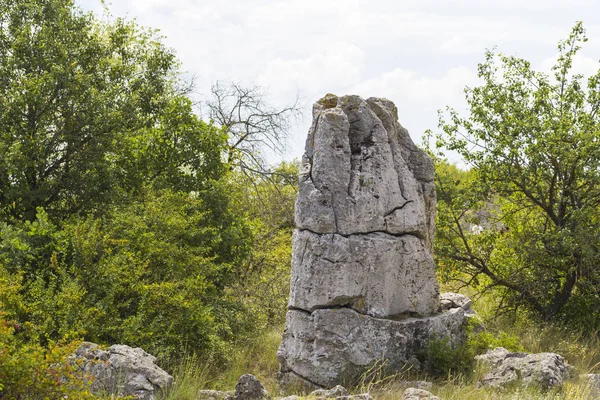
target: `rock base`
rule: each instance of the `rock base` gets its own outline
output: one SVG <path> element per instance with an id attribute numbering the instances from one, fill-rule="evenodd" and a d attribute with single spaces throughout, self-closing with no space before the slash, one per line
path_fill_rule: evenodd
<path id="1" fill-rule="evenodd" d="M 409 367 L 414 371 L 421 370 L 425 367 L 420 360 L 430 340 L 447 338 L 449 344 L 458 345 L 465 339 L 464 326 L 466 319 L 464 309 L 459 307 L 450 309 L 434 316 L 418 318 L 409 317 L 397 320 L 376 318 L 361 314 L 350 308 L 319 309 L 311 313 L 297 310 L 290 310 L 287 315 L 286 328 L 283 335 L 283 340 L 277 354 L 281 366 L 280 375 L 281 387 L 310 390 L 316 387 L 329 388 L 339 384 L 344 385 L 352 384 L 371 368 L 377 365 L 394 372 Z"/>

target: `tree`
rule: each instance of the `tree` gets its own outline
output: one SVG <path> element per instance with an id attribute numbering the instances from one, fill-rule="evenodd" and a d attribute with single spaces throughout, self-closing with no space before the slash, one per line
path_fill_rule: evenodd
<path id="1" fill-rule="evenodd" d="M 263 89 L 258 86 L 244 86 L 233 82 L 229 83 L 218 82 L 211 87 L 211 97 L 205 102 L 208 109 L 208 115 L 216 124 L 225 129 L 228 135 L 227 161 L 232 168 L 236 168 L 246 174 L 269 174 L 263 151 L 267 149 L 275 154 L 282 154 L 285 148 L 285 142 L 292 119 L 299 116 L 300 112 L 297 101 L 292 104 L 279 109 L 274 108 L 267 103 Z"/>
<path id="2" fill-rule="evenodd" d="M 247 215 L 251 221 L 255 231 L 250 254 L 239 266 L 237 278 L 232 288 L 237 298 L 243 299 L 244 303 L 254 315 L 254 323 L 279 327 L 285 320 L 289 290 L 291 257 L 292 253 L 291 238 L 294 227 L 294 204 L 298 188 L 298 173 L 299 163 L 296 161 L 291 163 L 282 162 L 267 176 L 258 176 L 250 182 L 246 177 L 238 173 L 237 187 L 240 188 L 236 214 Z"/>
<path id="3" fill-rule="evenodd" d="M 511 309 L 525 308 L 547 320 L 565 318 L 585 324 L 600 324 L 592 312 L 584 319 L 587 312 L 600 306 L 599 238 L 600 172 L 600 70 L 585 81 L 581 75 L 571 73 L 574 58 L 583 42 L 587 41 L 582 23 L 576 23 L 567 39 L 558 43 L 559 56 L 552 70 L 552 76 L 533 70 L 529 62 L 523 59 L 487 51 L 484 62 L 478 65 L 478 75 L 483 81 L 483 85 L 465 90 L 470 115 L 463 117 L 450 108 L 439 116 L 442 133 L 437 136 L 437 147 L 458 152 L 473 171 L 474 177 L 468 188 L 457 190 L 448 174 L 439 174 L 437 178 L 440 205 L 437 248 L 438 258 L 486 289 L 494 288 L 501 293 L 503 307 Z M 483 235 L 472 235 L 464 229 L 468 216 L 484 209 L 490 217 Z"/>
<path id="4" fill-rule="evenodd" d="M 177 358 L 185 350 L 224 359 L 232 341 L 243 338 L 254 328 L 241 300 L 233 296 L 231 288 L 249 254 L 253 232 L 245 214 L 235 214 L 234 201 L 238 196 L 230 165 L 223 159 L 229 150 L 227 130 L 198 119 L 178 80 L 178 63 L 172 51 L 164 47 L 156 33 L 123 20 L 100 21 L 76 8 L 71 0 L 0 0 L 0 299 L 1 317 L 22 327 L 15 335 L 25 344 L 46 345 L 50 341 L 76 337 L 107 343 L 127 343 L 143 347 L 165 360 Z"/>
<path id="5" fill-rule="evenodd" d="M 173 52 L 164 46 L 155 32 L 120 19 L 110 22 L 99 22 L 89 13 L 84 13 L 69 0 L 0 0 L 0 155 L 0 213 L 15 218 L 35 219 L 37 207 L 43 207 L 53 216 L 62 216 L 94 209 L 110 200 L 117 189 L 130 190 L 143 184 L 144 180 L 124 178 L 140 177 L 134 173 L 139 164 L 131 164 L 131 151 L 154 143 L 155 147 L 168 136 L 172 140 L 174 125 L 170 123 L 171 131 L 164 131 L 164 119 L 177 114 L 174 109 L 185 109 L 187 100 L 180 94 L 176 74 L 178 64 Z"/>

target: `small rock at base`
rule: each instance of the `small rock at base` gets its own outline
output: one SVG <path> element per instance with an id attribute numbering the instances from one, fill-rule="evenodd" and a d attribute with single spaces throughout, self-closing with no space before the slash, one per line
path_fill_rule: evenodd
<path id="1" fill-rule="evenodd" d="M 593 398 L 600 398 L 600 374 L 583 374 L 578 377 L 582 380 L 588 381 L 587 382 L 587 384 L 590 391 L 590 396 L 596 396 Z"/>
<path id="2" fill-rule="evenodd" d="M 234 399 L 237 400 L 270 400 L 271 398 L 269 394 L 265 388 L 262 384 L 254 375 L 250 374 L 243 374 L 239 379 L 236 385 Z"/>
<path id="3" fill-rule="evenodd" d="M 200 390 L 197 395 L 196 400 L 233 400 L 234 396 L 231 393 L 227 392 L 220 391 L 214 390 Z"/>
<path id="4" fill-rule="evenodd" d="M 434 395 L 430 392 L 426 390 L 413 388 L 409 388 L 404 391 L 402 399 L 405 400 L 440 400 L 440 398 Z"/>
<path id="5" fill-rule="evenodd" d="M 544 390 L 555 387 L 560 388 L 566 380 L 571 379 L 577 376 L 576 368 L 566 363 L 563 357 L 555 353 L 537 353 L 533 354 L 525 353 L 512 353 L 503 348 L 496 348 L 481 356 L 475 357 L 477 361 L 492 367 L 489 373 L 482 378 L 479 382 L 479 386 L 500 388 L 517 384 L 522 386 L 535 385 L 539 386 Z"/>

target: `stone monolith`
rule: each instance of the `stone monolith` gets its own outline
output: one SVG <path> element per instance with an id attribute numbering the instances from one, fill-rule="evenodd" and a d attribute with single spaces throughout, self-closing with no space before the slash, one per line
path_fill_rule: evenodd
<path id="1" fill-rule="evenodd" d="M 461 339 L 465 312 L 460 306 L 440 311 L 439 286 L 435 276 L 432 248 L 435 225 L 435 204 L 434 170 L 432 160 L 412 142 L 407 130 L 398 123 L 397 108 L 387 99 L 327 95 L 316 103 L 299 174 L 299 191 L 296 202 L 291 287 L 286 327 L 278 354 L 281 367 L 280 380 L 283 386 L 299 383 L 309 387 L 329 387 L 346 383 L 383 358 L 389 367 L 400 368 L 407 365 L 420 368 L 419 356 L 432 338 L 448 337 L 453 342 Z"/>

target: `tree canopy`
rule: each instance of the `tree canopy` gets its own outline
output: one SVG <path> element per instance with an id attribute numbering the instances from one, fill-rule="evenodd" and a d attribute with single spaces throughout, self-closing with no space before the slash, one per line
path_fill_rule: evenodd
<path id="1" fill-rule="evenodd" d="M 220 152 L 226 139 L 197 119 L 192 113 L 190 101 L 183 95 L 178 77 L 178 63 L 172 50 L 164 46 L 155 32 L 122 19 L 103 23 L 74 6 L 71 0 L 33 1 L 1 0 L 0 5 L 0 155 L 0 212 L 14 218 L 35 219 L 37 207 L 44 207 L 50 215 L 63 216 L 92 210 L 114 199 L 116 192 L 127 193 L 158 177 L 181 178 L 184 167 L 188 180 L 203 168 L 203 173 L 209 175 L 215 170 L 215 159 L 207 154 L 214 147 L 220 163 Z"/>
<path id="2" fill-rule="evenodd" d="M 582 23 L 576 23 L 567 39 L 558 43 L 559 55 L 550 75 L 532 69 L 530 62 L 520 58 L 487 51 L 484 62 L 477 66 L 482 85 L 465 90 L 469 115 L 464 117 L 450 107 L 440 117 L 441 132 L 437 137 L 438 148 L 456 151 L 471 168 L 471 178 L 456 185 L 457 177 L 443 170 L 437 177 L 440 203 L 437 253 L 442 262 L 467 275 L 470 283 L 479 282 L 483 288 L 495 288 L 503 294 L 503 306 L 513 309 L 523 307 L 546 319 L 567 318 L 573 320 L 599 305 L 600 272 L 597 266 L 600 259 L 598 214 L 600 198 L 600 71 L 586 79 L 581 75 L 572 73 L 573 61 L 581 46 L 587 40 Z M 472 235 L 465 229 L 468 223 L 481 223 L 481 211 L 486 213 L 484 235 Z M 591 316 L 582 323 L 600 323 Z"/>

